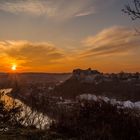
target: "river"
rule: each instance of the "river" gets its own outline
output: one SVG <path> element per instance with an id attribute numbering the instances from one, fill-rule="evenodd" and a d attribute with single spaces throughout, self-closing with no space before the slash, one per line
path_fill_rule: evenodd
<path id="1" fill-rule="evenodd" d="M 7 89 L 0 89 L 0 94 L 1 100 L 5 101 L 6 105 L 6 107 L 10 108 L 14 106 L 12 105 L 16 102 L 17 105 L 21 105 L 23 110 L 21 113 L 21 117 L 24 117 L 24 121 L 23 124 L 27 126 L 30 125 L 34 125 L 38 128 L 40 129 L 44 129 L 48 127 L 49 127 L 49 125 L 51 121 L 51 120 L 48 116 L 41 114 L 43 113 L 39 113 L 36 111 L 32 111 L 32 109 L 28 106 L 24 104 L 24 103 L 17 99 L 14 99 L 11 97 L 7 95 L 10 94 L 12 90 L 13 89 L 9 88 Z"/>

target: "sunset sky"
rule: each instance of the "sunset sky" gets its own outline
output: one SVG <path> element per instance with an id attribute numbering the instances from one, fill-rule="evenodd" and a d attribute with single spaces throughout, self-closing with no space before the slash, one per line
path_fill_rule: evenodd
<path id="1" fill-rule="evenodd" d="M 94 69 L 97 69 L 103 72 L 115 72 L 126 71 L 131 72 L 140 71 L 140 36 L 134 31 L 139 25 L 140 21 L 133 21 L 125 14 L 121 10 L 130 0 L 0 0 L 0 72 L 9 72 L 12 66 L 16 64 L 18 72 L 70 72 L 76 68 L 80 68 L 85 69 L 90 67 Z"/>

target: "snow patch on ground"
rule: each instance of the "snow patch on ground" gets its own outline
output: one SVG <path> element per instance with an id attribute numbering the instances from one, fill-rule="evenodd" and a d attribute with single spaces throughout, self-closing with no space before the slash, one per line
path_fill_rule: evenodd
<path id="1" fill-rule="evenodd" d="M 113 105 L 117 105 L 119 107 L 126 108 L 135 109 L 139 109 L 140 111 L 140 101 L 136 102 L 132 102 L 128 100 L 129 101 L 118 101 L 115 99 L 111 99 L 105 96 L 98 96 L 90 94 L 83 94 L 78 96 L 77 95 L 77 99 L 82 100 L 97 101 L 103 101 L 107 103 L 109 103 L 109 102 Z"/>

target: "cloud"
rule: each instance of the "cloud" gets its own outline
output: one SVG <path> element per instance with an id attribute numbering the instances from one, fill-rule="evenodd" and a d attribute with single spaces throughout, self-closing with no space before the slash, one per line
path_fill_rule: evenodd
<path id="1" fill-rule="evenodd" d="M 115 26 L 117 27 L 112 27 L 104 30 L 97 34 L 97 35 L 89 37 L 85 39 L 81 42 L 88 48 L 82 52 L 81 55 L 83 57 L 87 57 L 92 56 L 90 57 L 97 56 L 107 56 L 114 55 L 125 54 L 132 53 L 135 49 L 140 47 L 140 43 L 139 36 L 137 36 L 135 35 L 135 31 L 125 27 L 121 27 Z"/>
<path id="2" fill-rule="evenodd" d="M 22 70 L 22 66 L 24 68 L 28 68 L 32 67 L 33 68 L 42 67 L 42 68 L 47 65 L 57 64 L 58 63 L 65 57 L 62 51 L 63 50 L 61 50 L 57 48 L 52 44 L 46 42 L 42 43 L 37 43 L 25 41 L 1 41 L 0 44 L 0 51 L 1 65 L 8 67 L 16 63 Z"/>
<path id="3" fill-rule="evenodd" d="M 0 3 L 0 10 L 16 14 L 20 14 L 22 13 L 35 16 L 46 16 L 50 18 L 57 19 L 66 19 L 74 17 L 83 16 L 85 16 L 96 13 L 96 9 L 98 9 L 98 7 L 103 7 L 104 3 L 102 0 L 63 0 L 11 0 L 1 0 Z M 106 0 L 106 4 L 112 1 L 113 0 Z"/>
<path id="4" fill-rule="evenodd" d="M 128 28 L 115 26 L 117 27 L 112 27 L 104 30 L 93 36 L 87 38 L 82 41 L 83 45 L 80 49 L 75 47 L 70 49 L 66 48 L 61 49 L 57 46 L 53 45 L 52 43 L 46 42 L 36 42 L 22 41 L 24 40 L 18 41 L 14 41 L 10 40 L 6 41 L 0 41 L 0 71 L 9 71 L 12 64 L 18 64 L 18 71 L 33 71 L 56 72 L 69 71 L 77 67 L 85 68 L 89 67 L 93 67 L 101 69 L 103 71 L 107 71 L 116 70 L 120 71 L 120 69 L 125 70 L 132 69 L 135 71 L 140 69 L 137 67 L 139 63 L 140 43 L 139 36 L 135 36 L 135 31 Z"/>

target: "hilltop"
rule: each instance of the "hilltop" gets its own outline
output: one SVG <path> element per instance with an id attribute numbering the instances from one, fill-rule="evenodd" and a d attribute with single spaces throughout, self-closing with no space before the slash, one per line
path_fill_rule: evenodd
<path id="1" fill-rule="evenodd" d="M 65 98 L 74 98 L 79 95 L 84 94 L 92 94 L 105 96 L 118 99 L 121 100 L 126 100 L 139 101 L 140 99 L 140 74 L 138 73 L 125 73 L 125 72 L 106 74 L 100 72 L 96 70 L 91 70 L 90 68 L 86 70 L 77 69 L 73 70 L 72 76 L 64 82 L 61 84 L 55 87 L 52 94 L 56 96 L 61 96 Z"/>

